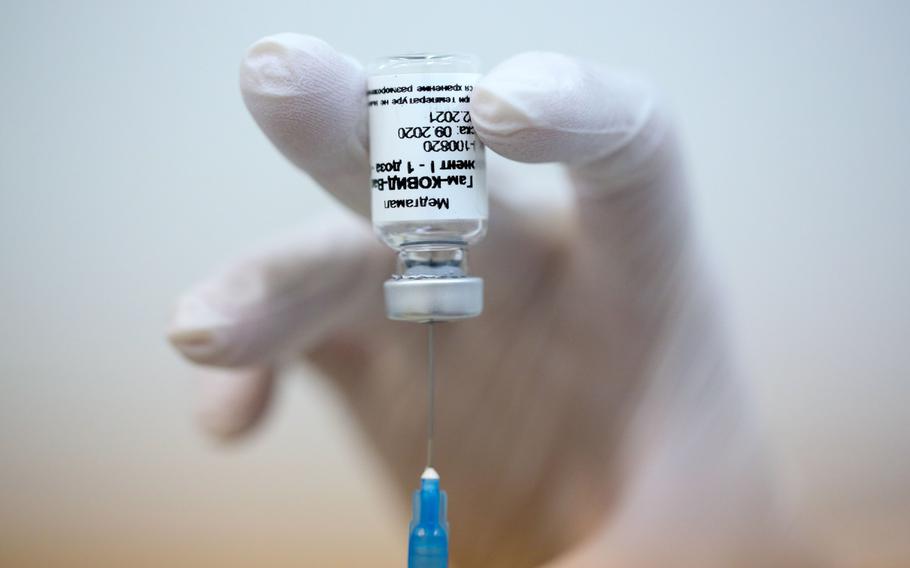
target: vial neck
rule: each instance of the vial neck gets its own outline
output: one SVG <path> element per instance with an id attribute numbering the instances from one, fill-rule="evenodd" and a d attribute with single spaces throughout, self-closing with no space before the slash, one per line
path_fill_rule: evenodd
<path id="1" fill-rule="evenodd" d="M 467 252 L 464 244 L 457 243 L 422 243 L 418 244 L 403 245 L 399 250 L 396 268 L 396 278 L 462 278 L 468 275 L 467 258 Z"/>

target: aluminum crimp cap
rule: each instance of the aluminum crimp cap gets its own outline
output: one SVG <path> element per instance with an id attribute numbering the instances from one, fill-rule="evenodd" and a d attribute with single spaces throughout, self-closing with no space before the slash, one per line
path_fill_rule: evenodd
<path id="1" fill-rule="evenodd" d="M 458 277 L 408 277 L 396 276 L 384 282 L 384 291 L 387 317 L 394 320 L 418 322 L 445 321 L 465 319 L 475 317 L 481 314 L 483 309 L 483 278 L 470 276 Z"/>

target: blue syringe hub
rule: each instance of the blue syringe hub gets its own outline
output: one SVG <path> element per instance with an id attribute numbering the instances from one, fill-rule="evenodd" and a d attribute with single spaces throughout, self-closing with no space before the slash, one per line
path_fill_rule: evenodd
<path id="1" fill-rule="evenodd" d="M 448 526 L 446 514 L 447 502 L 446 493 L 440 489 L 439 476 L 433 468 L 427 468 L 421 477 L 421 488 L 414 492 L 412 518 L 410 525 L 408 560 L 408 568 L 448 568 Z"/>

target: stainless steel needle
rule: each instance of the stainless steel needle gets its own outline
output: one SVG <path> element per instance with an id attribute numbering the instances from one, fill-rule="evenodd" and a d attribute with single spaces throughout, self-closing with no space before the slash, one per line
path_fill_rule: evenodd
<path id="1" fill-rule="evenodd" d="M 428 418 L 427 433 L 428 437 L 427 442 L 427 468 L 431 468 L 433 464 L 433 446 L 435 430 L 435 379 L 434 334 L 434 323 L 430 321 L 427 325 L 428 332 L 427 335 L 427 357 L 428 371 L 427 375 L 428 383 Z"/>

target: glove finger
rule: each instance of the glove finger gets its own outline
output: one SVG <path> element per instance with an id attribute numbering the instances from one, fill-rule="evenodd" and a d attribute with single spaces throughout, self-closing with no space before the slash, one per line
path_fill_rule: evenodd
<path id="1" fill-rule="evenodd" d="M 532 52 L 518 55 L 500 64 L 483 77 L 475 89 L 471 108 L 473 121 L 479 136 L 494 151 L 513 160 L 532 163 L 563 162 L 573 171 L 610 170 L 605 183 L 614 186 L 627 185 L 631 179 L 650 178 L 649 170 L 659 164 L 655 162 L 670 141 L 668 124 L 657 103 L 655 91 L 644 79 L 612 72 L 597 64 L 554 53 Z"/>
<path id="2" fill-rule="evenodd" d="M 169 333 L 169 341 L 188 359 L 201 364 L 235 367 L 267 364 L 288 353 L 297 353 L 334 331 L 343 328 L 356 328 L 382 316 L 381 282 L 390 274 L 391 258 L 360 219 L 346 216 L 343 221 L 335 220 L 322 226 L 316 226 L 245 257 L 192 288 L 180 298 Z"/>
<path id="3" fill-rule="evenodd" d="M 684 177 L 679 166 L 675 141 L 665 114 L 661 110 L 653 90 L 642 80 L 613 73 L 596 64 L 553 53 L 527 53 L 510 58 L 489 72 L 479 83 L 472 99 L 472 119 L 479 136 L 490 149 L 510 159 L 525 162 L 563 162 L 567 167 L 577 203 L 580 249 L 588 242 L 602 259 L 615 263 L 623 267 L 644 268 L 643 277 L 652 277 L 654 268 L 664 263 L 684 240 Z"/>
<path id="4" fill-rule="evenodd" d="M 274 372 L 270 366 L 235 369 L 199 368 L 198 373 L 198 396 L 196 406 L 196 419 L 201 428 L 213 437 L 226 440 L 236 438 L 248 432 L 261 421 L 270 402 L 274 383 Z"/>
<path id="5" fill-rule="evenodd" d="M 249 48 L 240 68 L 240 86 L 246 106 L 261 129 L 278 150 L 293 163 L 305 171 L 345 205 L 365 216 L 369 214 L 369 169 L 367 148 L 366 87 L 364 69 L 355 60 L 338 52 L 322 40 L 299 34 L 283 33 L 260 39 Z"/>

